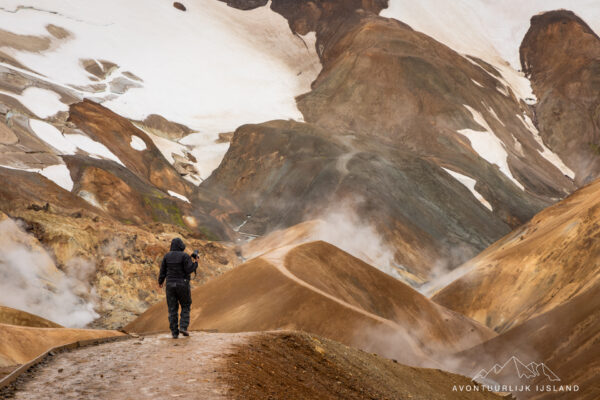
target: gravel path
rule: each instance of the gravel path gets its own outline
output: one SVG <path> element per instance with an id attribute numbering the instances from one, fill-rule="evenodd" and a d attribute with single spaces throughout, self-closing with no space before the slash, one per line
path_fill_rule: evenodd
<path id="1" fill-rule="evenodd" d="M 170 335 L 162 334 L 94 346 L 60 354 L 34 369 L 18 386 L 13 398 L 30 400 L 43 399 L 167 399 L 171 398 L 184 399 L 226 399 L 229 390 L 223 378 L 226 368 L 224 356 L 231 354 L 233 345 L 245 343 L 253 333 L 228 334 L 193 332 L 189 338 L 170 339 Z"/>

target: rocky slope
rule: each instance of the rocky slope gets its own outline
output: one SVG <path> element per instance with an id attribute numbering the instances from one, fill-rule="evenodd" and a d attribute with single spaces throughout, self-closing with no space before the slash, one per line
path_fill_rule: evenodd
<path id="1" fill-rule="evenodd" d="M 286 247 L 270 252 L 248 262 L 194 290 L 190 329 L 215 329 L 226 332 L 260 331 L 278 329 L 304 330 L 415 365 L 438 365 L 434 359 L 450 349 L 460 350 L 491 337 L 493 333 L 470 320 L 436 305 L 409 287 L 355 258 L 324 242 L 314 242 L 297 246 Z M 168 330 L 165 302 L 152 307 L 124 329 L 138 333 Z"/>
<path id="2" fill-rule="evenodd" d="M 170 225 L 156 224 L 148 229 L 122 224 L 104 215 L 99 215 L 84 201 L 46 181 L 47 185 L 55 190 L 56 204 L 51 196 L 44 196 L 52 205 L 34 202 L 13 209 L 9 207 L 12 219 L 5 216 L 0 226 L 4 251 L 0 256 L 2 282 L 2 304 L 36 313 L 67 326 L 82 326 L 99 317 L 93 324 L 98 327 L 118 328 L 130 321 L 152 304 L 162 299 L 163 295 L 157 288 L 156 279 L 161 258 L 168 250 L 171 239 L 175 236 L 183 237 L 190 249 L 200 249 L 201 265 L 195 282 L 201 283 L 235 266 L 236 257 L 232 249 L 220 244 L 197 239 L 184 230 Z M 36 185 L 38 195 L 43 193 L 43 185 Z M 30 177 L 37 175 L 17 172 Z M 21 267 L 24 262 L 28 265 L 25 269 Z M 20 188 L 26 190 L 22 182 Z"/>
<path id="3" fill-rule="evenodd" d="M 319 53 L 323 68 L 309 93 L 297 98 L 306 123 L 274 121 L 258 125 L 243 126 L 236 131 L 229 150 L 218 169 L 200 186 L 233 200 L 241 211 L 231 219 L 244 223 L 243 232 L 261 235 L 274 229 L 294 225 L 327 210 L 327 204 L 350 203 L 351 211 L 375 226 L 385 242 L 395 249 L 395 263 L 424 278 L 428 277 L 433 266 L 453 267 L 477 253 L 546 206 L 574 190 L 573 174 L 552 151 L 545 146 L 532 122 L 534 117 L 526 103 L 517 95 L 495 67 L 481 60 L 460 55 L 444 45 L 398 21 L 384 18 L 358 8 L 341 13 L 334 21 L 322 18 L 328 13 L 315 11 L 316 23 L 307 17 L 307 7 L 286 2 L 285 14 L 293 29 L 316 30 Z"/>
<path id="4" fill-rule="evenodd" d="M 600 361 L 596 355 L 600 352 L 599 338 L 600 326 L 600 287 L 598 284 L 544 313 L 530 319 L 496 337 L 461 354 L 470 361 L 463 363 L 463 373 L 473 377 L 483 368 L 489 368 L 496 363 L 502 363 L 514 356 L 526 364 L 531 362 L 544 363 L 561 381 L 550 381 L 547 375 L 542 373 L 538 376 L 521 378 L 512 371 L 499 376 L 488 376 L 497 382 L 509 385 L 561 385 L 577 385 L 579 390 L 559 393 L 553 390 L 548 392 L 533 391 L 529 393 L 515 393 L 518 398 L 545 399 L 553 399 L 558 397 L 566 399 L 596 399 L 600 394 L 597 384 L 600 374 Z"/>
<path id="5" fill-rule="evenodd" d="M 598 238 L 600 231 L 598 220 L 600 213 L 600 181 L 596 180 L 557 204 L 537 214 L 530 222 L 506 236 L 459 269 L 464 274 L 434 295 L 433 300 L 449 308 L 475 319 L 499 332 L 504 331 L 544 312 L 549 311 L 577 295 L 581 295 L 597 285 L 599 278 L 600 242 Z"/>
<path id="6" fill-rule="evenodd" d="M 575 180 L 579 185 L 589 183 L 600 175 L 600 121 L 598 112 L 600 101 L 600 38 L 580 17 L 567 10 L 559 10 L 532 16 L 530 29 L 525 36 L 520 48 L 521 62 L 524 70 L 530 78 L 534 92 L 539 100 L 535 107 L 536 122 L 541 136 L 551 149 L 555 151 L 576 174 Z"/>

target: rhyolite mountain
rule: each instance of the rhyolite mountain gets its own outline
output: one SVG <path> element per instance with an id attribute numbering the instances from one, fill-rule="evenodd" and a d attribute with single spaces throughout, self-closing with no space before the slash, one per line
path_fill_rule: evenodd
<path id="1" fill-rule="evenodd" d="M 455 266 L 481 251 L 495 240 L 531 218 L 535 213 L 574 190 L 573 173 L 542 141 L 533 122 L 535 117 L 530 106 L 517 96 L 495 68 L 482 60 L 463 56 L 444 45 L 398 21 L 381 17 L 360 7 L 330 16 L 324 11 L 300 18 L 306 4 L 295 7 L 274 2 L 271 7 L 289 19 L 292 29 L 316 30 L 318 51 L 323 67 L 310 92 L 296 98 L 305 122 L 276 121 L 240 127 L 235 133 L 230 147 L 221 164 L 201 186 L 234 201 L 241 211 L 231 219 L 244 223 L 243 232 L 260 236 L 274 229 L 294 225 L 334 203 L 355 203 L 354 211 L 375 226 L 396 253 L 396 263 L 425 278 L 433 265 Z"/>
<path id="2" fill-rule="evenodd" d="M 180 36 L 154 36 L 154 47 L 171 46 L 173 57 L 161 61 L 148 58 L 148 43 L 131 34 L 109 48 L 99 47 L 98 34 L 119 39 L 129 23 L 103 8 L 94 13 L 82 6 L 68 11 L 57 1 L 53 15 L 31 6 L 27 12 L 46 16 L 36 23 L 20 11 L 8 17 L 0 70 L 0 173 L 5 181 L 0 206 L 9 217 L 23 220 L 28 230 L 43 242 L 50 239 L 53 251 L 76 254 L 66 237 L 88 237 L 80 232 L 102 226 L 106 235 L 140 230 L 161 235 L 176 233 L 197 240 L 220 240 L 230 243 L 322 218 L 335 209 L 370 227 L 393 254 L 390 265 L 374 265 L 384 270 L 401 270 L 411 284 L 419 285 L 445 269 L 460 265 L 550 205 L 566 197 L 593 174 L 593 161 L 582 173 L 567 155 L 575 141 L 552 140 L 574 129 L 566 124 L 557 135 L 542 127 L 545 103 L 554 95 L 544 92 L 541 68 L 556 62 L 534 62 L 547 42 L 557 46 L 575 39 L 543 35 L 543 15 L 535 18 L 520 50 L 540 101 L 535 105 L 504 75 L 507 67 L 457 51 L 398 20 L 379 16 L 388 1 L 205 1 L 201 5 L 185 4 L 185 13 L 171 4 L 153 3 L 145 9 L 145 21 L 161 20 Z M 211 267 L 208 276 L 235 265 L 233 244 L 206 248 Z M 198 61 L 203 51 L 189 51 L 191 43 L 208 52 L 213 44 L 207 31 L 229 52 L 211 52 L 212 62 L 182 62 L 188 56 Z M 574 25 L 567 33 L 595 43 L 580 20 L 569 17 Z M 95 279 L 98 284 L 109 269 L 111 279 L 119 281 L 130 274 L 103 265 Z M 576 80 L 577 73 L 560 74 L 566 87 Z M 86 241 L 86 257 L 98 253 L 97 246 Z M 49 235 L 65 222 L 68 234 Z M 144 288 L 138 297 L 152 301 L 155 297 Z M 134 1 L 120 6 L 129 13 L 137 8 Z M 235 68 L 237 56 L 246 58 L 245 68 Z M 27 33 L 19 27 L 26 23 L 38 26 Z M 133 57 L 129 46 L 139 46 L 139 57 Z M 81 13 L 81 22 L 64 16 Z M 139 32 L 146 32 L 147 24 L 136 25 Z M 583 77 L 593 80 L 593 67 Z M 595 105 L 592 92 L 584 97 Z M 57 256 L 59 266 L 68 258 Z M 568 57 L 555 63 L 569 64 Z M 586 68 L 593 64 L 577 61 Z"/>
<path id="3" fill-rule="evenodd" d="M 162 292 L 156 287 L 157 266 L 175 235 L 200 252 L 201 264 L 195 283 L 192 328 L 231 331 L 301 329 L 403 361 L 473 374 L 522 351 L 531 362 L 545 362 L 567 383 L 582 384 L 581 398 L 594 398 L 598 367 L 598 243 L 600 47 L 595 7 L 543 12 L 547 4 L 529 2 L 513 14 L 481 0 L 437 3 L 399 0 L 241 0 L 64 2 L 48 0 L 42 9 L 34 0 L 9 0 L 0 12 L 0 276 L 13 285 L 0 287 L 5 323 L 75 325 L 79 310 L 79 326 L 136 329 L 142 332 L 167 329 Z M 21 363 L 49 346 L 83 336 L 60 328 L 1 326 L 6 339 L 1 362 Z M 24 350 L 41 335 L 44 346 L 5 357 L 13 348 Z M 477 30 L 468 20 L 485 8 Z M 521 67 L 505 52 L 509 47 L 520 57 Z M 456 20 L 440 15 L 451 6 Z"/>
<path id="4" fill-rule="evenodd" d="M 528 75 L 532 83 L 533 90 L 539 100 L 534 106 L 537 125 L 544 142 L 557 153 L 572 170 L 576 172 L 575 182 L 579 185 L 588 183 L 599 176 L 600 170 L 600 38 L 580 17 L 567 10 L 559 10 L 532 16 L 530 29 L 525 36 L 520 47 L 520 56 L 524 72 Z"/>

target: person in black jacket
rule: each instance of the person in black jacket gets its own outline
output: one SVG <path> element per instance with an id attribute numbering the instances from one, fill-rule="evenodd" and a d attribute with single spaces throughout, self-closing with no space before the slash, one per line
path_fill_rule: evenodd
<path id="1" fill-rule="evenodd" d="M 158 279 L 159 288 L 162 288 L 166 278 L 166 295 L 169 317 L 169 323 L 173 338 L 177 339 L 180 333 L 185 336 L 189 336 L 188 329 L 190 318 L 190 308 L 192 303 L 190 285 L 190 277 L 191 273 L 196 271 L 198 265 L 197 258 L 195 254 L 191 256 L 184 252 L 186 246 L 180 238 L 174 238 L 171 243 L 170 250 L 164 257 L 162 262 Z M 181 317 L 178 325 L 178 315 L 179 305 L 181 305 Z"/>

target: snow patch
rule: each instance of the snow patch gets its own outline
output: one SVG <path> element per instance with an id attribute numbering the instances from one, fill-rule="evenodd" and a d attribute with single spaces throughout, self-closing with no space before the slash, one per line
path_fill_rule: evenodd
<path id="1" fill-rule="evenodd" d="M 134 135 L 132 135 L 130 145 L 133 149 L 138 151 L 142 151 L 147 149 L 146 143 L 138 136 Z"/>
<path id="2" fill-rule="evenodd" d="M 189 199 L 186 197 L 180 194 L 170 190 L 169 189 L 168 193 L 170 196 L 175 197 L 179 199 L 188 203 L 190 203 Z"/>
<path id="3" fill-rule="evenodd" d="M 17 167 L 13 165 L 0 165 L 0 167 L 4 168 L 13 169 L 17 171 L 34 172 L 44 176 L 52 181 L 62 188 L 70 192 L 73 188 L 73 181 L 71 178 L 71 174 L 69 170 L 65 164 L 56 164 L 41 169 L 37 168 Z"/>
<path id="4" fill-rule="evenodd" d="M 210 135 L 199 133 L 194 133 L 183 138 L 178 142 L 187 146 L 188 146 L 188 150 L 194 157 L 197 161 L 194 165 L 199 172 L 199 176 L 203 180 L 207 179 L 214 170 L 219 166 L 222 159 L 229 148 L 230 144 L 228 143 L 216 143 L 213 137 Z"/>
<path id="5" fill-rule="evenodd" d="M 575 177 L 575 173 L 567 166 L 563 162 L 558 155 L 546 147 L 537 129 L 527 114 L 523 114 L 523 116 L 517 114 L 517 116 L 532 134 L 535 140 L 540 146 L 542 149 L 541 153 L 538 149 L 538 151 L 542 157 L 543 157 L 551 163 L 563 173 L 563 174 L 572 179 Z"/>
<path id="6" fill-rule="evenodd" d="M 44 121 L 33 119 L 29 119 L 30 126 L 36 135 L 50 146 L 56 149 L 59 155 L 73 155 L 79 149 L 93 156 L 103 158 L 114 161 L 123 166 L 122 161 L 104 145 L 88 137 L 81 134 L 72 134 L 64 135 L 54 126 Z"/>
<path id="7" fill-rule="evenodd" d="M 212 172 L 218 167 L 222 159 L 229 147 L 229 143 L 216 143 L 213 135 L 205 133 L 196 133 L 188 135 L 177 142 L 155 135 L 145 129 L 141 126 L 135 125 L 140 129 L 144 131 L 167 160 L 172 164 L 175 162 L 174 154 L 187 159 L 187 153 L 191 154 L 196 160 L 196 162 L 188 161 L 199 171 L 197 176 L 186 175 L 184 178 L 193 183 L 198 184 L 203 180 L 209 177 Z"/>
<path id="8" fill-rule="evenodd" d="M 478 131 L 470 129 L 466 129 L 458 130 L 459 133 L 468 138 L 471 143 L 472 148 L 484 159 L 490 163 L 499 167 L 500 171 L 506 175 L 514 184 L 522 190 L 524 190 L 523 185 L 514 178 L 508 165 L 508 155 L 506 151 L 504 143 L 495 135 L 485 120 L 482 114 L 467 105 L 463 105 L 471 114 L 474 120 L 485 129 L 482 131 Z"/>
<path id="9" fill-rule="evenodd" d="M 120 165 L 125 166 L 117 156 L 113 153 L 104 145 L 88 137 L 81 134 L 69 134 L 64 137 L 78 148 L 90 154 L 106 159 L 114 161 Z"/>
<path id="10" fill-rule="evenodd" d="M 316 50 L 316 35 L 312 32 L 304 36 L 293 34 L 286 19 L 266 6 L 246 11 L 236 9 L 214 0 L 200 0 L 186 5 L 188 11 L 181 13 L 168 2 L 137 0 L 74 1 L 46 0 L 42 6 L 36 0 L 4 0 L 0 12 L 0 26 L 7 31 L 24 35 L 47 36 L 46 26 L 52 23 L 73 33 L 68 39 L 58 41 L 47 51 L 32 53 L 5 46 L 2 50 L 22 64 L 37 72 L 33 73 L 4 63 L 0 65 L 65 88 L 72 94 L 96 101 L 128 119 L 141 121 L 151 114 L 157 114 L 209 136 L 210 140 L 191 148 L 184 148 L 200 160 L 195 165 L 200 175 L 185 175 L 186 179 L 196 183 L 205 178 L 218 166 L 228 148 L 228 144 L 215 144 L 219 133 L 232 131 L 240 125 L 276 119 L 303 119 L 294 99 L 299 95 L 308 91 L 322 68 Z M 103 60 L 118 64 L 111 74 L 101 81 L 91 81 L 92 76 L 79 64 L 82 59 Z M 173 163 L 172 151 L 163 141 L 164 146 L 157 146 L 169 161 Z M 125 70 L 134 74 L 142 80 L 133 82 L 124 74 Z M 103 89 L 90 88 L 101 84 L 105 85 Z M 128 88 L 127 80 L 137 86 Z"/>
<path id="11" fill-rule="evenodd" d="M 96 197 L 93 193 L 83 190 L 81 190 L 77 195 L 90 204 L 100 209 L 104 209 L 98 201 Z"/>
<path id="12" fill-rule="evenodd" d="M 137 128 L 145 132 L 168 162 L 172 165 L 175 161 L 173 155 L 178 155 L 185 158 L 184 150 L 186 150 L 186 147 L 176 142 L 153 134 L 139 125 L 135 124 Z"/>
<path id="13" fill-rule="evenodd" d="M 505 125 L 502 120 L 498 117 L 494 110 L 491 106 L 488 106 L 483 103 L 484 105 L 493 117 L 503 126 L 505 126 Z"/>
<path id="14" fill-rule="evenodd" d="M 56 183 L 57 185 L 70 192 L 73 188 L 74 184 L 71 177 L 70 172 L 66 165 L 62 164 L 55 165 L 49 166 L 37 171 L 37 172 Z"/>
<path id="15" fill-rule="evenodd" d="M 483 205 L 491 211 L 494 211 L 490 203 L 475 189 L 476 182 L 477 181 L 469 177 L 448 169 L 441 167 L 454 178 L 461 183 L 470 190 L 474 197 Z"/>
<path id="16" fill-rule="evenodd" d="M 0 165 L 0 167 L 16 170 L 29 172 L 38 173 L 44 176 L 55 183 L 59 186 L 68 191 L 71 191 L 74 185 L 69 171 L 66 165 L 62 164 L 58 164 L 49 166 L 42 169 L 36 168 L 19 167 L 7 165 Z"/>
<path id="17" fill-rule="evenodd" d="M 28 87 L 20 94 L 16 94 L 4 91 L 0 91 L 0 93 L 14 98 L 20 102 L 24 106 L 40 118 L 47 118 L 52 116 L 61 111 L 68 111 L 68 105 L 60 101 L 60 96 L 55 92 L 49 90 L 36 87 Z"/>
<path id="18" fill-rule="evenodd" d="M 55 126 L 43 121 L 34 119 L 30 119 L 29 124 L 34 133 L 43 141 L 57 150 L 59 155 L 70 155 L 75 154 L 77 147 L 63 136 L 63 135 Z"/>

